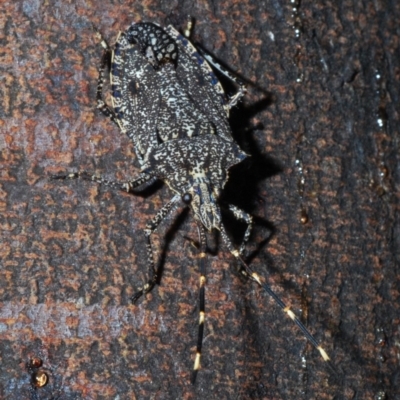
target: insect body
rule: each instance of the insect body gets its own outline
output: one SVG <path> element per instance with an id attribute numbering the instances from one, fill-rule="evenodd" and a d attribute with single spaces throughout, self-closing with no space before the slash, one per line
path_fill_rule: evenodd
<path id="1" fill-rule="evenodd" d="M 182 204 L 191 208 L 200 232 L 200 309 L 198 341 L 194 369 L 193 382 L 199 369 L 204 323 L 206 231 L 219 230 L 224 243 L 236 259 L 241 263 L 244 274 L 261 286 L 296 323 L 326 361 L 330 358 L 295 315 L 244 261 L 242 255 L 252 227 L 252 217 L 232 204 L 226 206 L 236 218 L 245 222 L 247 226 L 241 246 L 237 250 L 232 244 L 221 221 L 220 194 L 228 178 L 229 168 L 245 159 L 246 155 L 233 140 L 228 120 L 230 110 L 245 93 L 245 88 L 239 81 L 207 55 L 203 55 L 183 36 L 172 26 L 164 28 L 152 23 L 136 23 L 119 36 L 113 50 L 102 40 L 104 52 L 100 68 L 97 94 L 98 108 L 114 122 L 133 142 L 142 171 L 137 178 L 127 182 L 112 182 L 85 172 L 57 175 L 55 179 L 71 179 L 79 177 L 129 192 L 146 182 L 156 179 L 166 182 L 175 195 L 146 226 L 145 231 L 147 242 L 149 280 L 131 299 L 135 301 L 153 288 L 158 279 L 154 264 L 150 237 L 164 217 L 176 206 Z M 240 90 L 232 97 L 228 99 L 208 62 L 229 78 L 238 84 Z M 112 108 L 103 99 L 103 84 L 105 67 L 111 59 Z"/>

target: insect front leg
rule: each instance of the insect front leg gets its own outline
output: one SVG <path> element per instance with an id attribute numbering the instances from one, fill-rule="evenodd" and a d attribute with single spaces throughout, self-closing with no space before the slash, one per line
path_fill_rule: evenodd
<path id="1" fill-rule="evenodd" d="M 180 200 L 180 196 L 176 195 L 170 202 L 165 205 L 161 209 L 146 226 L 144 231 L 147 241 L 146 245 L 147 253 L 147 259 L 149 278 L 148 282 L 136 293 L 130 298 L 133 303 L 137 301 L 142 295 L 147 293 L 152 290 L 152 289 L 157 282 L 158 276 L 155 267 L 152 247 L 151 242 L 151 236 L 161 222 L 166 216 L 174 207 L 179 200 Z"/>
<path id="2" fill-rule="evenodd" d="M 78 172 L 61 174 L 58 174 L 51 176 L 51 179 L 62 180 L 77 179 L 81 179 L 85 180 L 90 181 L 119 190 L 126 192 L 129 192 L 133 189 L 139 186 L 152 179 L 155 176 L 151 173 L 142 173 L 136 178 L 134 180 L 121 182 L 115 181 L 111 181 L 85 171 Z"/>

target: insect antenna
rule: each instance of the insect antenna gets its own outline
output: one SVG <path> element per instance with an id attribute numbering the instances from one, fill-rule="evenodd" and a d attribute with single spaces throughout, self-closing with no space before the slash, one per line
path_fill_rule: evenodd
<path id="1" fill-rule="evenodd" d="M 206 240 L 205 229 L 200 223 L 198 226 L 199 231 L 200 243 L 199 263 L 200 275 L 199 300 L 199 316 L 198 337 L 196 351 L 196 355 L 191 379 L 191 383 L 195 384 L 196 379 L 198 371 L 201 367 L 200 363 L 203 338 L 204 331 L 205 311 L 205 289 L 206 279 L 205 275 L 206 273 L 205 269 L 206 247 Z"/>
<path id="2" fill-rule="evenodd" d="M 252 280 L 256 282 L 265 292 L 269 294 L 278 305 L 294 322 L 300 329 L 309 342 L 318 350 L 322 358 L 328 365 L 331 370 L 337 375 L 337 371 L 333 366 L 327 353 L 318 342 L 306 327 L 293 312 L 272 289 L 267 283 L 263 282 L 258 274 L 252 270 L 252 269 L 243 259 L 239 251 L 234 248 L 223 226 L 220 227 L 221 235 L 229 250 L 240 263 L 244 269 L 245 274 Z"/>

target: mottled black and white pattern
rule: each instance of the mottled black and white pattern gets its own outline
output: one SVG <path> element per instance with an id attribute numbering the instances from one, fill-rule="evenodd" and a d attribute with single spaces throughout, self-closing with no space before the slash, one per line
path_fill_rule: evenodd
<path id="1" fill-rule="evenodd" d="M 200 312 L 197 350 L 194 368 L 193 382 L 199 369 L 204 323 L 206 236 L 204 231 L 219 230 L 223 241 L 231 253 L 242 265 L 243 273 L 262 287 L 300 328 L 308 339 L 320 352 L 325 361 L 330 360 L 326 353 L 295 315 L 257 274 L 243 261 L 242 254 L 251 232 L 252 217 L 234 205 L 225 206 L 236 218 L 245 222 L 247 226 L 241 246 L 236 250 L 222 225 L 219 200 L 221 192 L 227 182 L 229 168 L 243 160 L 247 156 L 233 140 L 228 120 L 230 110 L 243 96 L 246 90 L 243 84 L 208 55 L 198 51 L 188 39 L 171 26 L 164 29 L 153 23 L 133 23 L 126 32 L 120 34 L 113 50 L 102 40 L 104 52 L 100 68 L 97 92 L 98 108 L 115 123 L 132 140 L 142 172 L 136 179 L 125 182 L 113 182 L 86 172 L 62 174 L 53 177 L 59 179 L 82 178 L 128 192 L 153 179 L 159 179 L 165 182 L 175 195 L 148 223 L 144 231 L 148 255 L 149 281 L 131 298 L 134 302 L 142 295 L 150 291 L 158 281 L 150 238 L 152 234 L 168 213 L 180 204 L 191 208 L 199 227 L 200 241 L 199 271 L 200 275 Z M 238 84 L 239 91 L 228 99 L 207 60 L 220 72 Z M 107 105 L 103 97 L 104 73 L 109 62 L 111 67 L 112 106 Z"/>
<path id="2" fill-rule="evenodd" d="M 136 23 L 120 35 L 112 53 L 111 72 L 113 111 L 120 127 L 134 143 L 143 171 L 165 181 L 172 190 L 179 195 L 190 194 L 193 200 L 190 204 L 196 218 L 208 230 L 219 229 L 220 217 L 218 198 L 226 182 L 228 168 L 244 159 L 246 155 L 233 141 L 227 117 L 229 113 L 228 103 L 221 86 L 211 68 L 190 42 L 171 27 L 164 29 L 153 23 Z"/>

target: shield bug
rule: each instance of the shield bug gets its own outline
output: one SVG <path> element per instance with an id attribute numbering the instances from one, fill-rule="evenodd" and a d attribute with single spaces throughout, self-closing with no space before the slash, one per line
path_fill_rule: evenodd
<path id="1" fill-rule="evenodd" d="M 252 217 L 234 205 L 226 205 L 236 218 L 248 224 L 241 245 L 235 248 L 221 220 L 220 195 L 227 181 L 230 167 L 243 161 L 247 156 L 233 139 L 228 120 L 230 111 L 242 97 L 246 91 L 243 84 L 208 55 L 200 51 L 183 35 L 171 26 L 163 28 L 155 23 L 133 23 L 126 31 L 120 34 L 112 49 L 99 34 L 104 51 L 99 71 L 97 94 L 98 108 L 116 124 L 132 141 L 142 170 L 138 177 L 126 182 L 116 182 L 107 180 L 84 171 L 67 174 L 54 175 L 54 179 L 68 179 L 81 178 L 128 192 L 154 179 L 163 180 L 175 194 L 148 223 L 144 231 L 147 243 L 147 261 L 149 272 L 149 279 L 132 298 L 133 302 L 146 293 L 152 290 L 158 279 L 154 263 L 151 236 L 166 215 L 179 205 L 190 208 L 199 228 L 200 246 L 199 262 L 200 286 L 199 326 L 197 347 L 192 379 L 193 383 L 199 370 L 205 315 L 204 307 L 205 294 L 206 231 L 218 230 L 226 247 L 241 264 L 242 272 L 266 291 L 286 314 L 297 324 L 306 337 L 319 352 L 325 361 L 329 361 L 328 355 L 298 318 L 244 260 L 242 255 L 252 227 Z M 238 85 L 238 92 L 228 99 L 214 72 L 213 67 Z M 110 75 L 112 106 L 107 105 L 103 97 L 103 85 L 107 64 L 111 65 Z"/>

